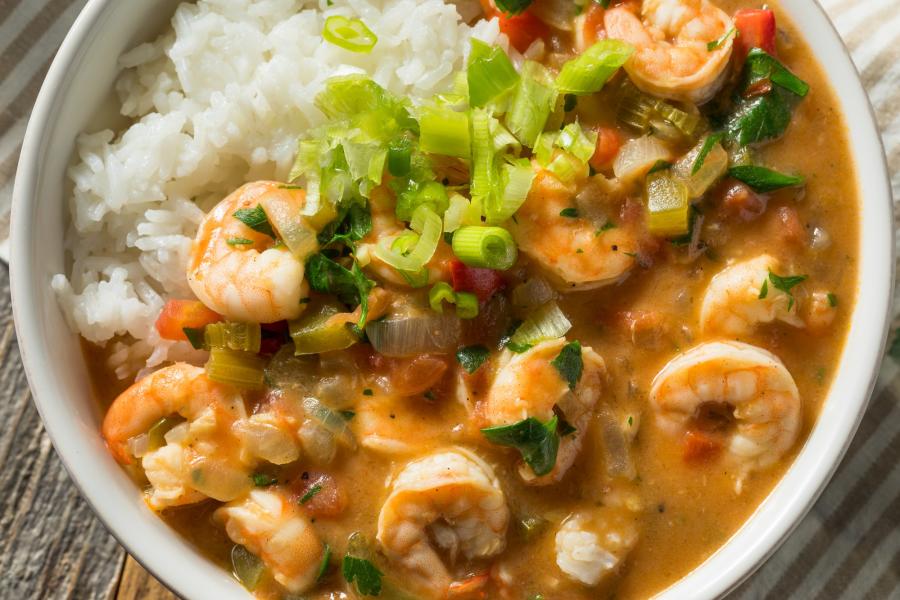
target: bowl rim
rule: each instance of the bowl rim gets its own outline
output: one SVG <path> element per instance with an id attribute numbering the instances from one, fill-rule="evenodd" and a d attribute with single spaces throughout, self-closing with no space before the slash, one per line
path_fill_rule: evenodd
<path id="1" fill-rule="evenodd" d="M 836 96 L 849 95 L 856 105 L 866 107 L 864 114 L 853 116 L 853 130 L 863 130 L 862 140 L 848 139 L 850 154 L 854 164 L 860 204 L 872 212 L 880 208 L 882 227 L 869 226 L 864 231 L 876 234 L 863 240 L 864 211 L 860 211 L 859 258 L 864 258 L 866 244 L 889 247 L 877 296 L 865 298 L 869 345 L 854 349 L 857 365 L 863 367 L 849 419 L 832 423 L 833 436 L 842 442 L 814 460 L 807 460 L 809 470 L 800 474 L 798 465 L 815 433 L 821 430 L 824 408 L 834 394 L 835 376 L 820 415 L 791 465 L 760 506 L 720 548 L 690 572 L 657 595 L 670 598 L 690 597 L 703 598 L 721 597 L 736 588 L 767 560 L 795 529 L 829 483 L 848 448 L 863 417 L 879 372 L 879 368 L 891 321 L 895 258 L 892 198 L 888 168 L 874 112 L 845 44 L 817 0 L 808 3 L 815 18 L 826 23 L 821 31 L 839 54 L 840 70 L 853 75 L 840 82 L 844 89 L 838 90 L 835 76 L 826 76 Z M 203 587 L 163 570 L 159 549 L 142 548 L 125 526 L 111 526 L 114 507 L 106 504 L 99 491 L 87 489 L 86 472 L 92 465 L 78 464 L 67 437 L 46 414 L 54 410 L 37 365 L 47 342 L 37 335 L 40 315 L 29 299 L 34 286 L 29 247 L 35 212 L 23 208 L 35 194 L 46 137 L 53 127 L 51 113 L 72 84 L 70 73 L 81 66 L 84 48 L 101 32 L 103 23 L 115 4 L 114 0 L 88 0 L 60 47 L 43 82 L 28 123 L 17 168 L 10 225 L 11 241 L 10 277 L 13 312 L 20 353 L 34 402 L 52 442 L 70 477 L 99 519 L 133 558 L 170 589 L 184 598 L 194 597 Z M 774 508 L 767 528 L 734 556 L 723 557 L 723 550 L 733 547 L 749 523 L 761 520 L 761 512 L 778 489 L 785 487 L 789 474 L 800 491 Z M 866 169 L 879 174 L 876 180 L 865 182 L 875 188 L 881 200 L 863 201 L 863 185 L 858 144 L 865 144 L 870 155 L 875 150 L 876 162 Z M 853 329 L 862 311 L 863 268 L 878 257 L 859 262 L 856 300 L 850 322 Z M 839 362 L 838 374 L 848 370 L 849 332 Z M 779 8 L 797 19 L 789 5 L 803 0 L 783 0 Z M 850 134 L 851 120 L 843 106 L 841 111 Z M 879 344 L 870 344 L 880 334 Z"/>

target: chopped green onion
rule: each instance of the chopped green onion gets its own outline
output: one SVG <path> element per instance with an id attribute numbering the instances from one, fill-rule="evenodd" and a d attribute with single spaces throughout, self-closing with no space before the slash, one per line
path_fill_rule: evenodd
<path id="1" fill-rule="evenodd" d="M 230 238 L 225 241 L 230 246 L 234 246 L 251 245 L 255 243 L 250 239 L 237 237 L 238 238 Z"/>
<path id="2" fill-rule="evenodd" d="M 495 180 L 495 172 L 493 142 L 490 133 L 490 115 L 484 109 L 473 109 L 471 113 L 472 141 L 472 156 L 470 192 L 473 198 L 486 198 L 492 193 Z"/>
<path id="3" fill-rule="evenodd" d="M 498 46 L 491 46 L 473 37 L 471 41 L 471 51 L 468 62 L 467 77 L 470 105 L 474 107 L 482 107 L 512 88 L 519 81 L 519 76 L 506 53 Z"/>
<path id="4" fill-rule="evenodd" d="M 147 431 L 148 441 L 148 451 L 155 450 L 165 445 L 165 434 L 177 425 L 185 421 L 180 415 L 162 418 L 158 421 Z"/>
<path id="5" fill-rule="evenodd" d="M 571 329 L 572 325 L 555 302 L 551 301 L 543 305 L 530 314 L 513 333 L 509 341 L 513 344 L 521 346 L 532 346 L 543 341 L 555 339 L 562 337 Z"/>
<path id="6" fill-rule="evenodd" d="M 393 141 L 388 148 L 387 160 L 388 172 L 395 177 L 404 177 L 409 174 L 411 166 L 411 143 L 406 137 Z"/>
<path id="7" fill-rule="evenodd" d="M 516 244 L 508 231 L 500 227 L 492 226 L 467 226 L 459 229 L 455 232 L 452 246 L 454 252 L 460 260 L 468 266 L 489 268 L 499 270 L 509 269 L 516 261 L 518 254 Z"/>
<path id="8" fill-rule="evenodd" d="M 451 304 L 456 304 L 456 293 L 448 283 L 442 281 L 435 284 L 429 292 L 429 304 L 431 309 L 439 313 L 443 314 L 443 302 L 447 302 Z"/>
<path id="9" fill-rule="evenodd" d="M 410 235 L 406 240 L 385 238 L 378 243 L 375 249 L 375 254 L 378 258 L 396 269 L 410 273 L 417 273 L 422 270 L 434 254 L 441 239 L 442 219 L 429 207 L 423 205 L 416 208 L 409 226 L 418 235 L 414 238 Z M 411 245 L 408 251 L 404 252 L 396 250 L 393 244 L 398 241 L 403 241 L 403 245 Z"/>
<path id="10" fill-rule="evenodd" d="M 458 317 L 462 319 L 472 319 L 478 316 L 479 310 L 479 305 L 477 296 L 475 294 L 467 292 L 456 292 L 456 312 Z"/>
<path id="11" fill-rule="evenodd" d="M 591 94 L 599 91 L 610 77 L 624 64 L 634 51 L 634 47 L 624 41 L 613 39 L 604 39 L 596 43 L 579 56 L 564 64 L 556 80 L 556 88 L 562 93 L 581 95 Z"/>
<path id="12" fill-rule="evenodd" d="M 557 93 L 551 82 L 549 73 L 545 67 L 533 61 L 526 61 L 522 67 L 521 76 L 513 95 L 509 110 L 505 118 L 507 127 L 520 142 L 526 146 L 533 147 L 538 137 L 543 130 L 556 103 Z"/>
<path id="13" fill-rule="evenodd" d="M 587 174 L 586 164 L 567 152 L 557 152 L 554 158 L 545 168 L 552 173 L 563 183 L 569 183 L 575 180 L 580 172 L 585 175 Z"/>
<path id="14" fill-rule="evenodd" d="M 349 323 L 343 321 L 329 322 L 332 316 L 343 312 L 343 308 L 334 301 L 321 301 L 309 306 L 299 318 L 289 321 L 289 332 L 295 347 L 294 355 L 305 355 L 316 354 L 348 348 L 359 341 L 359 337 L 351 327 Z"/>
<path id="15" fill-rule="evenodd" d="M 515 162 L 504 164 L 500 172 L 500 180 L 501 190 L 489 196 L 485 205 L 485 214 L 488 224 L 501 223 L 512 217 L 515 213 L 524 203 L 530 191 L 534 179 L 535 173 L 527 159 L 520 159 Z"/>
<path id="16" fill-rule="evenodd" d="M 419 111 L 420 140 L 419 138 L 420 148 L 423 152 L 469 159 L 471 150 L 470 145 L 469 117 L 467 112 L 457 112 L 447 107 L 433 106 L 426 106 Z"/>
<path id="17" fill-rule="evenodd" d="M 261 328 L 258 323 L 220 322 L 206 325 L 204 337 L 206 346 L 210 348 L 223 348 L 254 353 L 259 352 L 261 343 Z"/>
<path id="18" fill-rule="evenodd" d="M 398 219 L 402 221 L 411 221 L 415 210 L 422 205 L 439 214 L 443 214 L 449 206 L 449 199 L 446 188 L 438 181 L 428 181 L 420 184 L 412 184 L 399 194 L 396 204 L 395 211 Z"/>
<path id="19" fill-rule="evenodd" d="M 593 131 L 585 132 L 577 120 L 567 125 L 560 131 L 555 143 L 559 147 L 573 155 L 582 162 L 586 163 L 594 153 L 596 149 L 597 137 L 597 132 Z"/>
<path id="20" fill-rule="evenodd" d="M 470 207 L 470 202 L 466 198 L 459 194 L 454 193 L 449 199 L 449 205 L 444 214 L 444 221 L 443 229 L 446 235 L 456 231 L 463 223 L 467 212 Z"/>
<path id="21" fill-rule="evenodd" d="M 748 165 L 733 166 L 728 170 L 728 174 L 732 177 L 747 184 L 757 192 L 763 193 L 776 190 L 785 187 L 791 187 L 803 185 L 804 181 L 804 177 L 786 175 L 762 166 Z"/>
<path id="22" fill-rule="evenodd" d="M 690 204 L 688 196 L 688 191 L 684 183 L 670 175 L 666 170 L 647 175 L 645 182 L 645 196 L 648 215 L 648 229 L 653 235 L 672 236 L 685 235 L 689 229 L 689 222 Z"/>
<path id="23" fill-rule="evenodd" d="M 378 38 L 360 18 L 349 19 L 338 14 L 327 18 L 321 35 L 326 41 L 352 52 L 361 53 L 369 53 L 377 43 Z"/>

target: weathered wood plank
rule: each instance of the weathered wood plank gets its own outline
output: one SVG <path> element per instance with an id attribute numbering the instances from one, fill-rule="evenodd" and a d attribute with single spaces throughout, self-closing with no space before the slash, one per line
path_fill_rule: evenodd
<path id="1" fill-rule="evenodd" d="M 130 556 L 127 556 L 115 600 L 178 600 L 178 598 L 155 579 Z"/>
<path id="2" fill-rule="evenodd" d="M 4 265 L 0 270 L 0 563 L 0 598 L 41 598 L 114 599 L 126 554 L 96 518 L 71 481 L 53 449 L 30 397 L 15 338 L 11 313 L 8 270 Z"/>

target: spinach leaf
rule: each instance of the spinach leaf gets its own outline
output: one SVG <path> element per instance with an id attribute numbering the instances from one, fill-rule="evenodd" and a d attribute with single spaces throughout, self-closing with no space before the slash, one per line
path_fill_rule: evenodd
<path id="1" fill-rule="evenodd" d="M 583 361 L 581 351 L 581 344 L 577 341 L 572 341 L 564 346 L 557 357 L 550 363 L 560 374 L 564 381 L 568 383 L 570 390 L 574 390 L 582 375 L 583 369 Z"/>
<path id="2" fill-rule="evenodd" d="M 481 429 L 482 434 L 491 442 L 498 445 L 513 447 L 519 450 L 523 458 L 537 476 L 541 476 L 550 472 L 555 465 L 560 439 L 557 432 L 558 418 L 555 414 L 552 419 L 545 424 L 533 417 L 529 417 L 515 424 L 491 427 Z"/>
<path id="3" fill-rule="evenodd" d="M 732 177 L 747 184 L 757 192 L 763 193 L 776 190 L 781 188 L 802 185 L 804 181 L 803 177 L 787 175 L 761 166 L 747 165 L 732 166 L 727 173 Z"/>
<path id="4" fill-rule="evenodd" d="M 343 303 L 353 307 L 360 306 L 362 307 L 357 329 L 362 330 L 365 326 L 368 314 L 368 295 L 375 283 L 364 275 L 356 260 L 349 270 L 323 254 L 319 252 L 308 259 L 306 266 L 306 272 L 310 286 L 314 291 L 334 295 Z"/>
<path id="5" fill-rule="evenodd" d="M 489 350 L 484 345 L 474 345 L 460 348 L 456 353 L 457 360 L 467 373 L 472 374 L 477 371 L 490 356 Z"/>
<path id="6" fill-rule="evenodd" d="M 233 216 L 242 222 L 251 229 L 269 236 L 274 239 L 276 236 L 269 222 L 266 214 L 263 208 L 259 204 L 254 208 L 245 208 L 234 211 Z"/>
<path id="7" fill-rule="evenodd" d="M 354 583 L 359 594 L 373 596 L 378 596 L 382 588 L 382 580 L 383 574 L 373 563 L 368 560 L 352 556 L 348 554 L 344 556 L 342 563 L 342 574 L 345 580 L 349 583 Z"/>

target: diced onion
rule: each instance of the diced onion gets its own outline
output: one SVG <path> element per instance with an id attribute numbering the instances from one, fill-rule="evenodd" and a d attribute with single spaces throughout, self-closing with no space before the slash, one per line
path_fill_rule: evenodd
<path id="1" fill-rule="evenodd" d="M 337 442 L 351 450 L 355 451 L 358 447 L 355 438 L 346 421 L 343 417 L 331 410 L 317 399 L 312 397 L 303 398 L 303 407 L 308 417 L 316 421 L 333 436 Z"/>
<path id="2" fill-rule="evenodd" d="M 301 215 L 302 208 L 305 203 L 305 194 L 300 190 L 283 190 L 287 193 L 275 193 L 265 194 L 259 201 L 264 210 L 269 221 L 277 234 L 294 256 L 303 261 L 318 250 L 318 244 L 315 230 L 308 226 L 306 221 Z"/>
<path id="3" fill-rule="evenodd" d="M 456 301 L 456 294 L 451 286 L 445 282 L 437 282 L 429 292 L 429 304 L 432 310 L 443 315 L 443 303 L 446 302 L 454 305 Z"/>
<path id="4" fill-rule="evenodd" d="M 270 423 L 262 422 L 255 417 L 239 420 L 234 424 L 233 429 L 241 441 L 244 450 L 254 457 L 262 459 L 276 465 L 288 464 L 297 460 L 300 456 L 298 447 L 292 436 L 286 431 Z"/>
<path id="5" fill-rule="evenodd" d="M 572 327 L 571 323 L 555 302 L 551 301 L 545 304 L 533 312 L 519 327 L 510 338 L 510 342 L 521 345 L 533 345 L 542 341 L 560 338 L 566 334 Z"/>
<path id="6" fill-rule="evenodd" d="M 448 353 L 457 349 L 461 333 L 461 324 L 458 316 L 450 315 L 431 314 L 390 317 L 366 325 L 366 332 L 370 342 L 375 350 L 384 356 L 401 357 L 412 356 L 429 353 Z"/>
<path id="7" fill-rule="evenodd" d="M 235 468 L 223 460 L 215 460 L 201 456 L 190 462 L 191 483 L 192 487 L 203 494 L 221 502 L 227 502 L 235 499 L 245 494 L 251 487 L 251 479 L 244 470 Z"/>
<path id="8" fill-rule="evenodd" d="M 574 156 L 582 162 L 587 162 L 595 152 L 598 135 L 596 131 L 585 131 L 576 119 L 576 121 L 565 126 L 560 132 L 556 141 L 556 145 Z"/>
<path id="9" fill-rule="evenodd" d="M 492 224 L 501 223 L 512 217 L 515 213 L 524 203 L 530 191 L 536 173 L 527 159 L 520 159 L 516 162 L 504 164 L 500 174 L 500 180 L 502 187 L 502 191 L 489 197 L 485 207 L 485 215 L 488 223 Z"/>
<path id="10" fill-rule="evenodd" d="M 521 312 L 528 312 L 556 299 L 557 295 L 551 286 L 543 279 L 539 277 L 532 277 L 513 288 L 510 299 L 514 309 Z"/>
<path id="11" fill-rule="evenodd" d="M 630 140 L 623 145 L 616 156 L 613 163 L 613 171 L 616 177 L 622 180 L 627 180 L 642 176 L 659 161 L 670 161 L 672 157 L 670 149 L 662 142 L 651 136 L 646 136 Z"/>

